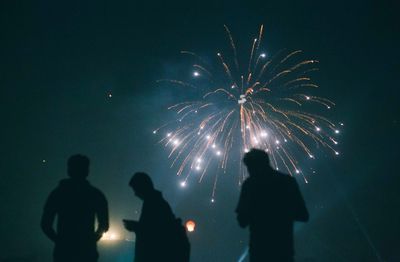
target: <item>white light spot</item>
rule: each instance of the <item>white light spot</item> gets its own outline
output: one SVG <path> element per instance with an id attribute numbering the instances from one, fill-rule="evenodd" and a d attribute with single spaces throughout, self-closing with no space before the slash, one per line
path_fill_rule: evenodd
<path id="1" fill-rule="evenodd" d="M 296 174 L 299 174 L 301 172 L 297 169 L 295 170 Z"/>
<path id="2" fill-rule="evenodd" d="M 182 181 L 180 184 L 181 187 L 186 187 L 186 181 Z"/>
<path id="3" fill-rule="evenodd" d="M 265 59 L 266 55 L 265 53 L 261 53 L 260 55 L 263 59 L 264 57 Z"/>
<path id="4" fill-rule="evenodd" d="M 196 166 L 196 170 L 198 171 L 202 168 L 200 166 Z"/>
<path id="5" fill-rule="evenodd" d="M 310 100 L 310 97 L 308 96 L 306 96 L 306 100 Z"/>
<path id="6" fill-rule="evenodd" d="M 167 133 L 167 137 L 170 137 L 172 134 L 171 133 Z"/>
<path id="7" fill-rule="evenodd" d="M 248 153 L 249 151 L 248 147 L 247 149 L 246 147 L 244 150 L 245 153 Z"/>
<path id="8" fill-rule="evenodd" d="M 206 138 L 208 140 L 211 138 L 210 135 L 207 135 Z"/>
<path id="9" fill-rule="evenodd" d="M 216 154 L 218 156 L 220 156 L 222 154 L 221 151 L 217 151 Z"/>
<path id="10" fill-rule="evenodd" d="M 212 197 L 211 202 L 214 203 L 215 201 L 214 197 L 213 199 Z"/>
<path id="11" fill-rule="evenodd" d="M 280 141 L 278 140 L 275 141 L 276 144 L 280 144 Z"/>
<path id="12" fill-rule="evenodd" d="M 214 149 L 216 148 L 216 145 L 214 144 L 213 143 L 211 147 Z"/>
<path id="13" fill-rule="evenodd" d="M 193 74 L 193 76 L 197 77 L 201 75 L 200 74 L 198 71 L 194 71 Z"/>
<path id="14" fill-rule="evenodd" d="M 320 127 L 316 127 L 316 131 L 318 132 L 322 130 L 321 129 Z"/>
<path id="15" fill-rule="evenodd" d="M 156 134 L 157 132 L 157 130 L 155 130 L 154 129 L 153 134 Z"/>
<path id="16" fill-rule="evenodd" d="M 198 163 L 202 163 L 202 159 L 201 158 L 197 158 L 196 161 Z"/>
<path id="17" fill-rule="evenodd" d="M 337 151 L 335 151 L 335 155 L 339 155 L 340 153 Z"/>
<path id="18" fill-rule="evenodd" d="M 340 130 L 335 130 L 335 133 L 338 134 L 340 133 Z"/>
<path id="19" fill-rule="evenodd" d="M 176 140 L 173 140 L 173 144 L 176 146 L 177 146 L 181 143 L 180 142 L 178 139 L 174 139 Z"/>
<path id="20" fill-rule="evenodd" d="M 268 135 L 268 133 L 264 131 L 262 132 L 261 133 L 261 137 L 267 137 Z"/>
<path id="21" fill-rule="evenodd" d="M 42 163 L 46 163 L 46 160 L 44 159 L 43 158 Z"/>
<path id="22" fill-rule="evenodd" d="M 248 125 L 246 125 L 246 129 L 250 129 L 250 126 Z"/>
<path id="23" fill-rule="evenodd" d="M 231 85 L 231 89 L 234 89 L 235 87 L 235 85 Z"/>

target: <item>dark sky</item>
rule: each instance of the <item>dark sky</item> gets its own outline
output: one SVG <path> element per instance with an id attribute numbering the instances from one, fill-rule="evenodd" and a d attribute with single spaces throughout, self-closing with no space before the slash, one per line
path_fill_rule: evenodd
<path id="1" fill-rule="evenodd" d="M 138 4 L 133 1 L 8 1 L 0 5 L 0 21 L 1 151 L 0 198 L 1 214 L 0 233 L 1 259 L 27 257 L 34 261 L 42 261 L 41 253 L 49 252 L 51 245 L 40 232 L 39 222 L 43 204 L 48 194 L 66 174 L 65 162 L 69 155 L 79 152 L 91 157 L 91 182 L 105 192 L 110 202 L 112 226 L 121 231 L 120 219 L 138 216 L 133 211 L 141 206 L 126 185 L 133 171 L 144 170 L 153 175 L 156 187 L 162 190 L 179 216 L 201 220 L 198 234 L 193 236 L 194 261 L 201 261 L 200 256 L 231 261 L 243 252 L 240 240 L 247 240 L 247 232 L 237 228 L 233 212 L 238 191 L 227 178 L 219 189 L 220 199 L 213 208 L 208 205 L 209 185 L 205 183 L 183 191 L 178 186 L 175 171 L 168 168 L 167 152 L 157 145 L 151 131 L 162 122 L 166 108 L 178 94 L 160 88 L 155 82 L 180 64 L 179 50 L 192 50 L 202 53 L 212 53 L 227 42 L 222 25 L 227 24 L 240 45 L 245 46 L 256 33 L 260 24 L 264 24 L 265 34 L 264 43 L 274 52 L 282 48 L 301 49 L 320 62 L 320 71 L 317 76 L 321 94 L 335 101 L 337 105 L 333 117 L 345 123 L 341 141 L 341 156 L 337 160 L 327 157 L 318 162 L 319 173 L 310 184 L 301 186 L 313 217 L 309 223 L 298 228 L 296 237 L 299 261 L 376 261 L 379 256 L 385 259 L 399 257 L 400 231 L 400 200 L 398 163 L 399 129 L 399 24 L 395 4 L 381 1 L 300 1 L 271 3 L 267 1 L 229 1 L 217 2 L 193 1 Z M 215 232 L 208 236 L 203 232 Z"/>

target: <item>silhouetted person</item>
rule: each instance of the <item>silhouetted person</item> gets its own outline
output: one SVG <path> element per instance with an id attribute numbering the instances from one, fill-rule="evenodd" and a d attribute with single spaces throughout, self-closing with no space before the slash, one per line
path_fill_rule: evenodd
<path id="1" fill-rule="evenodd" d="M 169 205 L 162 195 L 160 191 L 155 190 L 151 178 L 145 173 L 139 172 L 134 174 L 129 183 L 129 185 L 132 189 L 137 197 L 143 200 L 142 211 L 139 221 L 127 220 L 123 220 L 125 228 L 129 231 L 135 232 L 136 236 L 135 253 L 135 262 L 168 261 L 174 262 L 189 261 L 190 246 L 184 229 L 180 224 L 180 219 L 176 219 Z"/>
<path id="2" fill-rule="evenodd" d="M 55 262 L 94 262 L 98 260 L 97 242 L 101 237 L 103 233 L 107 231 L 109 226 L 108 207 L 106 199 L 102 192 L 91 185 L 86 179 L 89 173 L 89 158 L 82 155 L 73 155 L 68 160 L 68 174 L 69 178 L 61 180 L 57 188 L 50 193 L 44 208 L 41 223 L 42 230 L 55 244 L 53 256 Z M 55 230 L 53 224 L 57 217 L 57 223 Z M 96 217 L 98 224 L 97 229 L 95 229 L 95 223 Z"/>
<path id="3" fill-rule="evenodd" d="M 239 201 L 236 211 L 239 224 L 243 228 L 249 225 L 250 235 L 249 253 L 251 262 L 261 261 L 265 262 L 267 261 L 280 262 L 293 261 L 294 255 L 293 225 L 294 221 L 308 221 L 309 215 L 297 183 L 293 177 L 279 173 L 270 167 L 268 154 L 262 150 L 252 149 L 250 152 L 246 153 L 243 160 L 248 170 L 249 176 L 243 184 Z"/>

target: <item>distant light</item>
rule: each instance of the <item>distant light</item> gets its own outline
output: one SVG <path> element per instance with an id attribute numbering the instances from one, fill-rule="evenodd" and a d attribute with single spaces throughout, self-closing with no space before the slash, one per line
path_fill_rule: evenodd
<path id="1" fill-rule="evenodd" d="M 180 184 L 181 187 L 186 187 L 186 181 L 182 181 Z"/>
<path id="2" fill-rule="evenodd" d="M 202 159 L 201 158 L 197 158 L 196 161 L 197 163 L 201 163 L 202 161 Z"/>
<path id="3" fill-rule="evenodd" d="M 246 129 L 250 129 L 250 126 L 248 125 L 246 125 Z"/>
<path id="4" fill-rule="evenodd" d="M 111 98 L 112 98 L 112 93 L 108 93 L 108 97 Z"/>
<path id="5" fill-rule="evenodd" d="M 310 97 L 308 96 L 306 96 L 306 100 L 310 100 Z"/>
<path id="6" fill-rule="evenodd" d="M 234 89 L 235 87 L 235 85 L 231 85 L 231 89 Z"/>
<path id="7" fill-rule="evenodd" d="M 221 52 L 220 54 L 218 51 L 217 56 L 221 56 Z"/>
<path id="8" fill-rule="evenodd" d="M 331 109 L 331 107 L 329 106 L 327 106 L 327 109 Z"/>
<path id="9" fill-rule="evenodd" d="M 276 170 L 279 170 L 278 166 L 277 168 L 276 166 Z"/>
<path id="10" fill-rule="evenodd" d="M 245 148 L 244 151 L 246 153 L 250 152 L 249 151 L 249 149 Z"/>
<path id="11" fill-rule="evenodd" d="M 268 133 L 264 131 L 262 132 L 261 133 L 261 137 L 267 137 L 268 135 Z"/>
<path id="12" fill-rule="evenodd" d="M 297 169 L 295 170 L 296 174 L 299 174 L 301 172 Z"/>
<path id="13" fill-rule="evenodd" d="M 337 151 L 335 151 L 335 155 L 339 155 L 340 153 Z"/>
<path id="14" fill-rule="evenodd" d="M 173 140 L 173 144 L 177 146 L 178 144 L 179 146 L 180 142 L 178 139 L 174 139 L 176 140 Z"/>
<path id="15" fill-rule="evenodd" d="M 284 142 L 287 142 L 287 139 L 284 139 Z"/>
<path id="16" fill-rule="evenodd" d="M 265 53 L 261 53 L 260 56 L 260 57 L 265 58 L 266 56 L 266 54 Z"/>
<path id="17" fill-rule="evenodd" d="M 186 228 L 188 232 L 193 232 L 195 230 L 195 226 L 196 226 L 195 222 L 191 220 L 188 220 L 185 225 L 186 225 Z"/>
<path id="18" fill-rule="evenodd" d="M 171 133 L 167 133 L 167 137 L 170 137 L 171 135 Z"/>
<path id="19" fill-rule="evenodd" d="M 314 159 L 314 155 L 309 154 L 311 155 L 308 156 L 312 159 Z"/>
<path id="20" fill-rule="evenodd" d="M 342 123 L 339 124 L 342 126 L 344 126 L 344 124 Z"/>
<path id="21" fill-rule="evenodd" d="M 322 130 L 321 129 L 320 127 L 316 127 L 316 131 L 318 132 Z"/>
<path id="22" fill-rule="evenodd" d="M 198 113 L 197 109 L 196 111 L 195 109 L 195 113 Z"/>
<path id="23" fill-rule="evenodd" d="M 201 170 L 201 168 L 198 164 L 195 168 L 197 171 Z"/>
<path id="24" fill-rule="evenodd" d="M 222 154 L 221 151 L 217 151 L 216 154 L 219 156 Z"/>
<path id="25" fill-rule="evenodd" d="M 153 134 L 156 134 L 157 132 L 157 130 L 155 130 L 154 129 Z"/>
<path id="26" fill-rule="evenodd" d="M 213 143 L 211 147 L 213 148 L 216 148 L 216 145 L 214 144 Z"/>
<path id="27" fill-rule="evenodd" d="M 193 76 L 197 77 L 200 76 L 200 73 L 196 71 L 194 71 L 193 74 Z"/>
<path id="28" fill-rule="evenodd" d="M 114 232 L 106 232 L 105 234 L 104 232 L 101 238 L 101 240 L 108 241 L 114 241 L 119 240 L 119 238 L 118 234 L 117 234 Z"/>
<path id="29" fill-rule="evenodd" d="M 208 140 L 211 138 L 210 135 L 207 135 L 206 138 Z"/>
<path id="30" fill-rule="evenodd" d="M 213 199 L 212 197 L 211 202 L 214 203 L 215 201 L 214 197 Z"/>
<path id="31" fill-rule="evenodd" d="M 42 163 L 46 163 L 46 160 L 44 159 L 43 158 Z"/>
<path id="32" fill-rule="evenodd" d="M 280 144 L 280 141 L 278 140 L 275 141 L 276 144 Z"/>
<path id="33" fill-rule="evenodd" d="M 335 132 L 337 134 L 341 133 L 339 132 L 341 131 L 336 129 Z"/>

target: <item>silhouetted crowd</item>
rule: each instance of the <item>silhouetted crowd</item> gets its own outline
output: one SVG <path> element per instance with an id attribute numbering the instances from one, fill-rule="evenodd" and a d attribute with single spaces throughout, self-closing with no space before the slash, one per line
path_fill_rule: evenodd
<path id="1" fill-rule="evenodd" d="M 243 183 L 236 211 L 239 226 L 243 228 L 248 227 L 250 232 L 249 255 L 251 262 L 266 261 L 287 262 L 294 261 L 294 254 L 293 225 L 295 221 L 308 222 L 309 215 L 297 183 L 293 177 L 278 172 L 270 166 L 269 157 L 265 150 L 253 149 L 244 156 L 243 161 L 247 168 L 249 176 Z M 41 221 L 42 230 L 54 244 L 53 262 L 94 262 L 98 261 L 97 243 L 109 227 L 108 203 L 103 193 L 98 189 L 90 184 L 88 180 L 90 161 L 87 156 L 77 154 L 70 157 L 67 163 L 67 170 L 68 178 L 61 180 L 59 184 L 50 194 L 45 204 Z M 135 195 L 143 201 L 141 213 L 139 220 L 123 220 L 124 228 L 136 234 L 134 262 L 141 262 L 165 261 L 170 262 L 185 262 L 190 260 L 190 243 L 181 220 L 175 216 L 169 204 L 163 197 L 161 192 L 155 189 L 150 176 L 142 172 L 136 172 L 128 182 Z"/>

